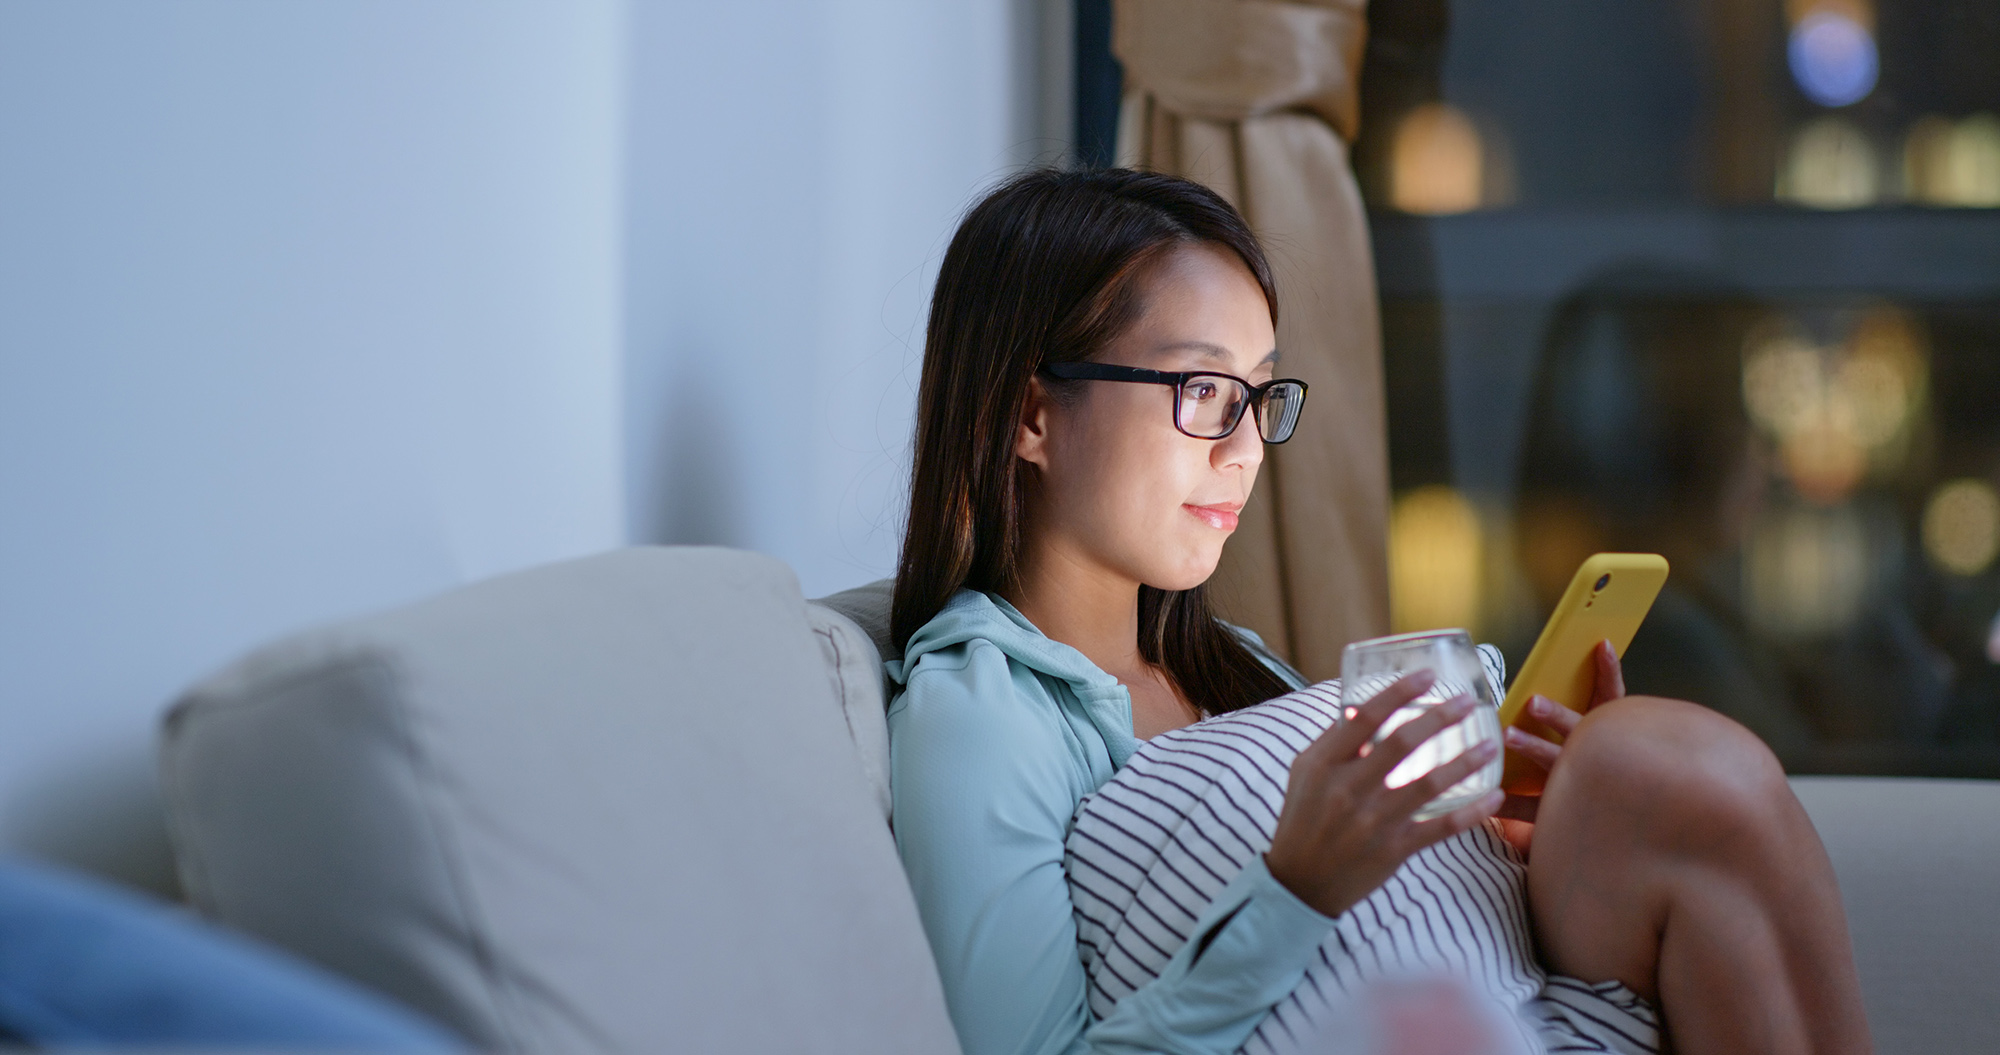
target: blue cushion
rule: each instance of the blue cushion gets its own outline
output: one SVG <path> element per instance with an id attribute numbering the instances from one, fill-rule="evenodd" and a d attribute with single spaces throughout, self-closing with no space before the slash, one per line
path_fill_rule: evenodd
<path id="1" fill-rule="evenodd" d="M 90 879 L 38 865 L 0 859 L 0 1028 L 31 1044 L 75 1046 L 248 1046 L 438 1052 L 463 1050 L 463 1042 L 425 1020 L 323 970 L 200 921 L 178 909 Z"/>

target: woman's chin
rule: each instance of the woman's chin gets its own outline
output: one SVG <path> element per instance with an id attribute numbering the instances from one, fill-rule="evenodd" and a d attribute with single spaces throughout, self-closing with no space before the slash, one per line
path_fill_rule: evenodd
<path id="1" fill-rule="evenodd" d="M 1142 581 L 1157 589 L 1176 592 L 1192 589 L 1202 585 L 1212 577 L 1219 563 L 1219 553 L 1213 559 L 1191 561 L 1171 570 L 1161 569 L 1159 574 L 1145 577 Z"/>

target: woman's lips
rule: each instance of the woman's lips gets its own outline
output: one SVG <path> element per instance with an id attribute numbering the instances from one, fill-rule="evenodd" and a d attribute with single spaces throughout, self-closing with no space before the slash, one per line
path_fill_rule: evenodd
<path id="1" fill-rule="evenodd" d="M 1218 530 L 1233 531 L 1237 526 L 1239 518 L 1236 511 L 1240 506 L 1234 508 L 1222 506 L 1198 506 L 1185 503 L 1182 508 L 1199 520 Z"/>

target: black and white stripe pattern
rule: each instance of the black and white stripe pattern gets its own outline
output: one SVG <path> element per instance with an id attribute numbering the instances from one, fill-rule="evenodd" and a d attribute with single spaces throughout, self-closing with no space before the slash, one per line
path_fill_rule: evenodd
<path id="1" fill-rule="evenodd" d="M 1157 737 L 1142 746 L 1112 780 L 1080 804 L 1067 845 L 1066 862 L 1093 1014 L 1102 1018 L 1123 997 L 1152 980 L 1187 939 L 1198 916 L 1250 859 L 1269 847 L 1294 756 L 1337 719 L 1341 701 L 1338 681 L 1330 681 Z M 1660 1050 L 1653 1009 L 1616 983 L 1592 985 L 1548 974 L 1534 958 L 1525 893 L 1526 864 L 1490 823 L 1418 852 L 1374 893 L 1339 918 L 1298 988 L 1278 1004 L 1242 1050 L 1259 1055 L 1286 1050 L 1319 1019 L 1336 1015 L 1342 998 L 1370 982 L 1422 974 L 1451 976 L 1516 1013 L 1531 1041 L 1554 1051 L 1649 1053 Z M 1490 678 L 1501 681 L 1497 652 L 1482 646 Z"/>

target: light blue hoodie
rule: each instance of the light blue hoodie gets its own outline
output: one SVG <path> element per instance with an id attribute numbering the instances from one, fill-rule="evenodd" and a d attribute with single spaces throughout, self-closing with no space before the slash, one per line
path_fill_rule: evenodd
<path id="1" fill-rule="evenodd" d="M 1063 856 L 1072 817 L 1080 801 L 1107 781 L 1135 750 L 1129 691 L 1076 650 L 1047 637 L 998 596 L 962 589 L 908 643 L 903 660 L 887 664 L 890 679 L 902 689 L 888 710 L 895 836 L 941 974 L 948 1007 L 966 1055 L 1157 1052 L 1220 1055 L 1237 1050 L 1273 1004 L 1291 991 L 1333 924 L 1274 881 L 1259 856 L 1215 899 L 1160 977 L 1125 999 L 1102 1022 L 1090 1019 Z"/>

